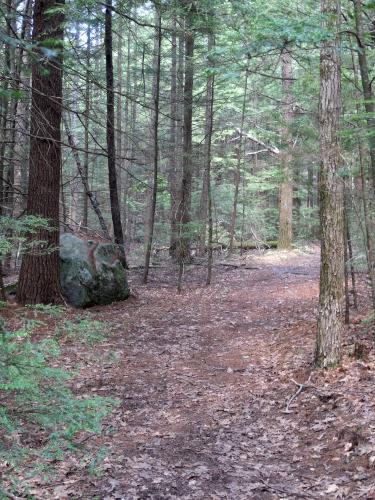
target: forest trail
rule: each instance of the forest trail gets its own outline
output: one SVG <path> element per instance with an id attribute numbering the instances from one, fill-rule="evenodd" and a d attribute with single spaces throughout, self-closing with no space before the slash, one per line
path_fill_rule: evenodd
<path id="1" fill-rule="evenodd" d="M 79 377 L 82 391 L 119 397 L 121 404 L 110 417 L 103 436 L 88 441 L 89 449 L 104 447 L 109 455 L 102 465 L 104 474 L 98 477 L 85 475 L 83 470 L 71 470 L 63 491 L 82 491 L 82 498 L 127 499 L 222 499 L 325 498 L 375 498 L 375 474 L 371 466 L 375 459 L 375 410 L 373 398 L 374 371 L 372 363 L 345 358 L 344 367 L 331 373 L 315 372 L 310 377 L 315 335 L 319 264 L 318 251 L 308 254 L 276 254 L 243 261 L 247 268 L 215 267 L 215 282 L 209 289 L 202 285 L 205 269 L 197 267 L 187 271 L 184 294 L 177 296 L 171 269 L 152 269 L 151 284 L 140 287 L 138 277 L 132 277 L 140 298 L 93 311 L 100 318 L 115 323 L 116 332 L 105 345 L 97 347 L 97 361 L 115 350 L 120 361 L 117 365 L 88 364 Z M 295 382 L 304 383 L 310 378 L 309 385 L 290 402 L 299 389 Z M 361 380 L 362 393 L 357 392 Z"/>

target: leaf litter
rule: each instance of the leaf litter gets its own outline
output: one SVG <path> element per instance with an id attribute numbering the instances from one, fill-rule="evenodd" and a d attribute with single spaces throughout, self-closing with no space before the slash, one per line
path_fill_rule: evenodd
<path id="1" fill-rule="evenodd" d="M 101 436 L 87 436 L 81 458 L 71 454 L 55 467 L 53 480 L 44 482 L 42 477 L 22 480 L 32 491 L 33 498 L 169 499 L 271 499 L 320 498 L 375 499 L 375 425 L 373 324 L 361 321 L 369 310 L 369 292 L 364 279 L 359 282 L 359 307 L 345 333 L 342 368 L 331 371 L 314 370 L 311 364 L 315 342 L 319 263 L 319 253 L 314 249 L 309 253 L 296 252 L 286 253 L 269 252 L 263 257 L 249 255 L 231 258 L 231 266 L 215 266 L 215 282 L 210 288 L 202 285 L 203 268 L 191 266 L 186 271 L 184 293 L 175 295 L 175 270 L 172 265 L 151 269 L 150 285 L 141 286 L 141 270 L 132 270 L 130 281 L 138 296 L 126 302 L 90 309 L 92 319 L 112 324 L 103 342 L 87 346 L 71 341 L 63 342 L 63 366 L 79 370 L 73 387 L 77 394 L 95 393 L 119 398 L 120 404 L 107 419 Z M 354 356 L 358 344 L 363 345 L 363 360 Z M 102 461 L 91 459 L 104 449 Z M 70 320 L 80 313 L 70 310 L 67 314 Z"/>

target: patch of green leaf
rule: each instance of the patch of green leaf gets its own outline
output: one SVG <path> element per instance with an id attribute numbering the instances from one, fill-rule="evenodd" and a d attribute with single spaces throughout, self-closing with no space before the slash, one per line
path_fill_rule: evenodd
<path id="1" fill-rule="evenodd" d="M 35 473 L 46 464 L 63 459 L 67 452 L 75 452 L 83 447 L 77 439 L 82 431 L 97 434 L 101 432 L 103 419 L 108 415 L 117 403 L 115 399 L 97 396 L 93 397 L 85 395 L 78 397 L 72 392 L 68 384 L 73 374 L 55 366 L 60 353 L 59 345 L 56 340 L 48 339 L 38 342 L 32 342 L 30 335 L 30 323 L 19 331 L 9 332 L 2 321 L 0 327 L 0 426 L 0 472 L 9 476 L 27 466 L 28 473 Z"/>
<path id="2" fill-rule="evenodd" d="M 50 304 L 37 304 L 33 305 L 29 304 L 31 305 L 26 305 L 26 308 L 30 309 L 32 311 L 36 312 L 40 312 L 48 315 L 51 317 L 59 318 L 60 317 L 64 314 L 65 310 L 66 309 L 62 306 Z"/>
<path id="3" fill-rule="evenodd" d="M 62 325 L 58 326 L 56 333 L 58 336 L 65 335 L 80 343 L 85 343 L 92 345 L 102 342 L 106 339 L 110 330 L 110 326 L 109 323 L 88 318 L 82 317 L 73 320 L 65 321 Z"/>

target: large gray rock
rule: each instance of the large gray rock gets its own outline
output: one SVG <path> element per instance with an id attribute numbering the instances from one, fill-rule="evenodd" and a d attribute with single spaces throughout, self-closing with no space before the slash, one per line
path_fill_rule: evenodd
<path id="1" fill-rule="evenodd" d="M 78 308 L 82 308 L 94 305 L 103 305 L 126 299 L 130 293 L 125 271 L 119 259 L 118 247 L 114 244 L 82 239 L 72 234 L 65 233 L 60 236 L 60 281 L 63 295 L 70 304 Z"/>

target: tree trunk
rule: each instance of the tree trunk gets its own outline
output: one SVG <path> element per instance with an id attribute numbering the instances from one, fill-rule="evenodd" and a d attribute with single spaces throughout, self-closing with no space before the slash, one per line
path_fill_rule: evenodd
<path id="1" fill-rule="evenodd" d="M 358 304 L 357 293 L 356 282 L 355 271 L 353 263 L 353 252 L 351 236 L 349 220 L 346 217 L 346 225 L 347 223 L 346 232 L 346 236 L 348 248 L 348 255 L 350 263 L 350 268 L 352 287 L 351 291 L 353 298 L 353 304 L 355 309 L 358 310 Z"/>
<path id="2" fill-rule="evenodd" d="M 371 232 L 371 216 L 370 218 L 366 181 L 366 177 L 364 165 L 364 153 L 361 140 L 359 137 L 359 157 L 362 198 L 364 221 L 365 242 L 366 256 L 371 288 L 372 304 L 373 310 L 375 314 L 375 252 Z"/>
<path id="3" fill-rule="evenodd" d="M 158 135 L 159 123 L 159 111 L 160 89 L 160 76 L 161 54 L 161 43 L 162 39 L 161 26 L 161 15 L 160 10 L 155 3 L 156 14 L 155 12 L 156 22 L 156 34 L 154 46 L 154 67 L 153 98 L 153 184 L 147 240 L 146 244 L 145 265 L 143 278 L 143 282 L 147 284 L 149 270 L 152 247 L 154 228 L 157 195 L 159 147 Z"/>
<path id="4" fill-rule="evenodd" d="M 102 230 L 104 236 L 107 240 L 111 240 L 111 238 L 103 216 L 98 202 L 94 194 L 90 189 L 85 169 L 82 165 L 80 159 L 75 142 L 74 137 L 71 132 L 69 128 L 68 123 L 64 119 L 64 123 L 68 139 L 76 165 L 79 174 L 83 185 L 85 197 L 90 200 L 93 209 L 98 218 L 99 224 Z"/>
<path id="5" fill-rule="evenodd" d="M 344 218 L 343 232 L 344 246 L 344 282 L 345 304 L 345 324 L 348 325 L 350 321 L 350 306 L 349 283 L 348 255 L 348 234 L 347 230 L 348 226 L 348 202 L 347 186 L 345 183 L 344 190 L 343 198 Z"/>
<path id="6" fill-rule="evenodd" d="M 245 80 L 244 94 L 242 106 L 241 120 L 239 140 L 237 150 L 237 163 L 234 175 L 235 187 L 232 212 L 231 221 L 229 232 L 229 252 L 233 252 L 236 225 L 237 217 L 237 209 L 238 201 L 239 189 L 241 178 L 241 169 L 243 142 L 243 134 L 244 124 L 246 109 L 246 105 L 248 85 L 248 69 L 246 69 Z"/>
<path id="7" fill-rule="evenodd" d="M 206 103 L 205 132 L 205 176 L 207 184 L 207 213 L 206 215 L 208 219 L 208 253 L 207 270 L 206 285 L 210 285 L 212 278 L 213 254 L 213 228 L 212 205 L 211 165 L 211 147 L 212 143 L 213 121 L 214 88 L 214 74 L 210 73 L 207 80 Z M 211 51 L 215 43 L 214 35 L 210 33 L 208 41 L 208 50 Z M 211 66 L 211 60 L 207 61 Z M 206 220 L 204 220 L 204 224 L 206 227 Z"/>
<path id="8" fill-rule="evenodd" d="M 172 195 L 171 216 L 171 229 L 170 254 L 174 259 L 178 259 L 179 224 L 178 220 L 179 214 L 179 208 L 181 204 L 181 191 L 178 185 L 182 171 L 181 164 L 183 153 L 183 134 L 184 112 L 184 70 L 185 66 L 184 62 L 185 52 L 185 33 L 181 30 L 178 37 L 178 51 L 176 77 L 177 75 L 176 92 L 176 133 L 174 153 L 176 160 L 175 186 L 175 191 Z"/>
<path id="9" fill-rule="evenodd" d="M 322 41 L 320 60 L 320 107 L 319 111 L 321 155 L 320 184 L 321 256 L 319 308 L 315 362 L 316 366 L 325 368 L 338 366 L 341 360 L 341 337 L 343 328 L 344 270 L 343 211 L 343 197 L 342 182 L 339 176 L 340 160 L 339 129 L 341 88 L 340 83 L 341 66 L 340 61 L 340 39 L 339 34 L 341 13 L 339 0 L 321 0 L 321 8 L 323 28 L 335 34 L 335 38 Z"/>
<path id="10" fill-rule="evenodd" d="M 177 38 L 176 33 L 177 27 L 176 16 L 174 16 L 172 25 L 171 70 L 171 88 L 170 92 L 171 100 L 170 138 L 170 153 L 168 177 L 170 197 L 170 241 L 169 252 L 171 257 L 176 258 L 176 248 L 178 232 L 176 218 L 178 203 L 177 168 L 179 149 L 178 130 L 180 126 L 178 119 L 179 116 L 178 111 L 181 107 L 177 101 L 177 88 L 178 84 L 177 65 Z M 182 61 L 183 53 L 183 47 L 181 43 L 181 59 Z M 179 40 L 181 40 L 181 35 Z"/>
<path id="11" fill-rule="evenodd" d="M 363 9 L 361 0 L 353 0 L 358 46 L 358 57 L 363 93 L 367 124 L 369 135 L 370 160 L 371 164 L 371 174 L 374 192 L 375 190 L 375 138 L 374 134 L 375 124 L 375 109 L 374 98 L 372 90 L 372 82 L 370 78 L 368 65 L 366 48 L 364 42 L 363 15 L 362 9 Z"/>
<path id="12" fill-rule="evenodd" d="M 116 163 L 115 133 L 114 120 L 114 83 L 113 66 L 112 9 L 112 0 L 107 0 L 105 12 L 105 37 L 106 81 L 107 114 L 106 127 L 107 150 L 108 160 L 108 173 L 111 211 L 115 244 L 119 246 L 121 254 L 121 261 L 124 267 L 128 268 L 125 254 L 123 230 L 122 228 L 120 207 L 118 195 Z"/>
<path id="13" fill-rule="evenodd" d="M 366 178 L 364 141 L 360 133 L 357 139 L 359 163 L 360 170 L 361 192 L 364 221 L 364 234 L 367 265 L 371 288 L 372 303 L 374 314 L 375 312 L 375 253 L 371 231 L 372 224 L 371 215 L 368 198 Z M 354 77 L 354 81 L 357 88 L 359 88 L 358 81 L 358 75 L 353 48 L 351 51 Z M 357 95 L 356 107 L 356 111 L 358 118 L 361 114 L 360 101 L 360 95 Z M 351 246 L 351 242 L 348 236 L 348 241 Z M 352 272 L 352 281 L 354 275 Z M 371 159 L 371 153 L 370 155 L 370 161 Z"/>
<path id="14" fill-rule="evenodd" d="M 80 172 L 82 183 L 86 185 L 83 200 L 83 214 L 82 218 L 84 231 L 88 230 L 88 198 L 87 192 L 89 169 L 89 137 L 90 115 L 90 94 L 91 90 L 90 79 L 91 44 L 91 26 L 88 21 L 86 35 L 87 39 L 86 54 L 86 65 L 85 88 L 85 104 L 84 127 L 84 147 L 85 151 L 84 156 L 83 173 Z"/>
<path id="15" fill-rule="evenodd" d="M 40 230 L 29 238 L 35 241 L 45 241 L 38 244 L 24 256 L 21 267 L 18 291 L 18 300 L 22 303 L 57 303 L 61 301 L 59 278 L 59 205 L 61 154 L 61 135 L 62 61 L 63 28 L 64 16 L 60 10 L 50 15 L 49 10 L 64 3 L 60 0 L 36 0 L 34 8 L 33 23 L 33 41 L 46 44 L 51 40 L 53 49 L 58 53 L 49 59 L 40 60 L 41 53 L 36 51 L 32 69 L 31 133 L 30 150 L 30 165 L 27 210 L 27 214 L 44 217 L 50 221 L 51 231 Z"/>
<path id="16" fill-rule="evenodd" d="M 181 280 L 184 263 L 189 261 L 191 257 L 190 250 L 191 239 L 190 214 L 191 199 L 192 177 L 192 124 L 193 102 L 193 84 L 194 68 L 193 64 L 194 46 L 194 36 L 192 26 L 192 19 L 194 4 L 188 4 L 187 9 L 185 31 L 185 68 L 184 91 L 184 115 L 182 173 L 182 178 L 180 200 L 177 218 L 179 231 L 178 250 L 178 258 L 180 269 L 179 290 L 181 287 Z"/>
<path id="17" fill-rule="evenodd" d="M 282 170 L 283 180 L 280 187 L 279 196 L 279 224 L 278 249 L 290 249 L 292 246 L 292 225 L 293 203 L 292 161 L 291 148 L 292 145 L 290 127 L 293 120 L 293 97 L 291 91 L 293 80 L 292 58 L 290 48 L 285 47 L 281 55 L 282 71 L 283 103 L 283 125 L 281 133 L 283 143 L 282 164 Z"/>
<path id="18" fill-rule="evenodd" d="M 131 64 L 132 57 L 131 48 L 131 34 L 129 30 L 127 40 L 127 51 L 126 74 L 126 93 L 125 108 L 124 112 L 125 116 L 125 136 L 124 140 L 125 144 L 124 150 L 127 158 L 132 158 L 134 155 L 134 132 L 137 113 L 136 107 L 137 107 L 138 86 L 136 81 L 134 81 L 133 92 L 134 99 L 132 102 L 130 99 L 132 79 Z M 125 241 L 129 243 L 128 232 L 128 221 L 129 217 L 128 196 L 130 191 L 131 177 L 128 172 L 131 166 L 131 160 L 125 159 L 124 166 L 125 164 L 123 195 L 123 208 L 122 215 L 123 229 L 125 237 Z M 137 59 L 137 52 L 135 47 L 135 59 Z M 132 12 L 130 9 L 130 15 Z"/>
<path id="19" fill-rule="evenodd" d="M 123 81 L 123 32 L 124 26 L 122 17 L 119 18 L 119 32 L 117 38 L 117 88 L 118 92 L 117 95 L 116 118 L 116 150 L 118 159 L 117 164 L 117 179 L 118 195 L 120 207 L 120 214 L 121 212 L 122 188 L 123 144 L 123 122 L 122 103 Z M 125 126 L 126 128 L 126 121 Z"/>

